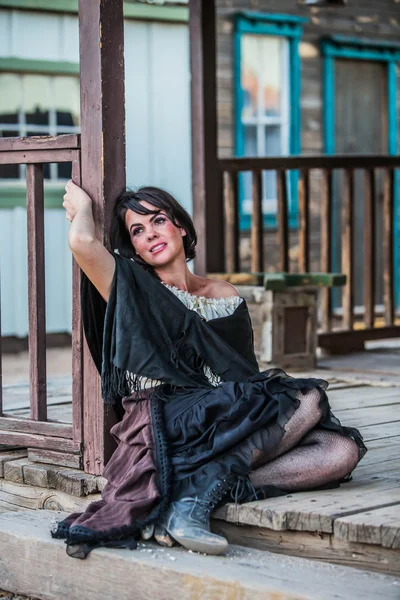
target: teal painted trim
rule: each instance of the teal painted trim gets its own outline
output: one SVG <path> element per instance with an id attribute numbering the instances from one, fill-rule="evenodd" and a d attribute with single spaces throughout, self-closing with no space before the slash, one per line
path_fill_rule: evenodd
<path id="1" fill-rule="evenodd" d="M 129 2 L 124 2 L 124 18 L 130 19 L 181 22 L 186 23 L 189 19 L 189 8 L 185 6 L 174 6 L 146 4 L 141 4 Z M 0 8 L 4 8 L 59 13 L 67 13 L 78 14 L 78 0 L 0 0 Z"/>
<path id="2" fill-rule="evenodd" d="M 328 41 L 334 42 L 338 44 L 342 44 L 365 47 L 374 48 L 398 48 L 400 51 L 400 43 L 396 43 L 391 41 L 377 39 L 367 38 L 362 38 L 352 37 L 340 35 L 332 35 L 325 39 Z"/>
<path id="3" fill-rule="evenodd" d="M 53 0 L 0 0 L 0 8 L 20 9 L 52 12 L 77 13 L 78 11 L 78 0 L 57 0 L 56 2 Z"/>
<path id="4" fill-rule="evenodd" d="M 254 12 L 250 11 L 242 11 L 236 14 L 239 17 L 244 17 L 248 20 L 254 20 L 260 22 L 286 22 L 294 24 L 303 24 L 309 22 L 309 17 L 301 17 L 294 15 L 282 14 Z"/>
<path id="5" fill-rule="evenodd" d="M 290 63 L 290 126 L 289 151 L 291 155 L 297 155 L 301 153 L 301 110 L 300 106 L 301 90 L 301 65 L 299 53 L 299 38 L 292 38 L 289 43 Z M 290 210 L 296 217 L 298 222 L 298 191 L 299 171 L 290 171 Z"/>
<path id="6" fill-rule="evenodd" d="M 301 37 L 302 33 L 302 28 L 295 25 L 293 26 L 287 23 L 259 23 L 251 21 L 245 21 L 241 18 L 238 23 L 238 30 L 240 33 L 244 33 L 262 35 L 272 35 L 290 38 L 295 37 Z"/>
<path id="7" fill-rule="evenodd" d="M 388 90 L 387 96 L 388 100 L 388 153 L 395 156 L 398 152 L 398 128 L 397 105 L 397 79 L 396 66 L 395 62 L 389 62 L 387 68 Z M 399 171 L 396 169 L 394 177 L 394 251 L 395 295 L 395 305 L 399 308 L 400 298 L 400 213 L 399 190 Z"/>
<path id="8" fill-rule="evenodd" d="M 334 58 L 325 54 L 323 58 L 323 122 L 324 152 L 328 155 L 333 155 L 335 151 L 335 73 Z M 332 210 L 332 253 L 331 257 L 332 263 L 332 270 L 336 273 L 339 269 L 337 258 L 337 231 L 336 210 L 335 203 L 333 203 Z M 337 290 L 333 290 L 332 295 L 332 302 L 334 307 L 337 307 L 339 303 L 339 296 Z M 336 191 L 335 178 L 333 178 L 333 198 L 336 198 Z"/>
<path id="9" fill-rule="evenodd" d="M 79 63 L 68 62 L 64 61 L 50 61 L 40 60 L 22 59 L 10 57 L 11 58 L 0 58 L 0 72 L 36 73 L 62 75 L 68 75 L 79 76 L 80 72 Z"/>
<path id="10" fill-rule="evenodd" d="M 6 180 L 3 180 L 4 184 L 0 186 L 0 209 L 11 209 L 17 207 L 21 207 L 26 208 L 26 189 L 25 184 L 19 184 L 15 183 L 5 184 Z M 45 182 L 44 202 L 45 208 L 52 209 L 62 209 L 63 196 L 65 193 L 65 184 L 62 184 L 54 186 L 47 186 Z"/>
<path id="11" fill-rule="evenodd" d="M 275 214 L 265 214 L 263 220 L 265 229 L 277 229 L 277 219 Z M 251 227 L 251 216 L 247 214 L 242 216 L 239 227 L 241 232 L 250 231 Z M 296 213 L 289 212 L 289 229 L 294 231 L 298 229 L 298 214 Z"/>
<path id="12" fill-rule="evenodd" d="M 329 57 L 344 58 L 356 60 L 366 60 L 386 62 L 396 61 L 400 61 L 400 48 L 398 44 L 389 45 L 389 43 L 382 44 L 378 42 L 375 43 L 371 40 L 365 41 L 354 38 L 349 38 L 341 37 L 342 43 L 338 43 L 334 37 L 322 40 L 322 52 L 325 57 Z"/>
<path id="13" fill-rule="evenodd" d="M 324 152 L 329 155 L 334 154 L 335 150 L 335 96 L 334 92 L 335 86 L 334 59 L 330 56 L 325 56 L 323 60 L 323 115 L 324 137 Z"/>
<path id="14" fill-rule="evenodd" d="M 124 2 L 124 18 L 129 19 L 149 20 L 188 23 L 189 19 L 189 8 L 185 6 L 157 5 L 136 4 Z"/>

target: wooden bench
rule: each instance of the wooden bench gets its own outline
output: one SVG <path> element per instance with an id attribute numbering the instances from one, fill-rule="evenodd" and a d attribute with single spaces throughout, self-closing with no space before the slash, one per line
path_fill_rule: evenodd
<path id="1" fill-rule="evenodd" d="M 297 274 L 279 273 L 229 273 L 227 274 L 213 274 L 212 277 L 225 279 L 235 285 L 248 303 L 255 331 L 255 346 L 257 358 L 262 362 L 279 366 L 283 368 L 314 368 L 316 364 L 318 313 L 318 291 L 323 288 L 345 286 L 346 276 L 342 274 L 324 273 L 301 273 Z"/>

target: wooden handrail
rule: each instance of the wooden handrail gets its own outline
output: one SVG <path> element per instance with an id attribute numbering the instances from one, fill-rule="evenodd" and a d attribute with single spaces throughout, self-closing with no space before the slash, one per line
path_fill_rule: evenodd
<path id="1" fill-rule="evenodd" d="M 30 151 L 45 150 L 78 149 L 80 146 L 80 134 L 62 134 L 64 135 L 52 136 L 41 136 L 19 137 L 10 137 L 0 138 L 0 152 Z"/>
<path id="2" fill-rule="evenodd" d="M 347 283 L 342 292 L 342 331 L 353 331 L 356 318 L 355 299 L 357 281 L 355 269 L 355 248 L 364 249 L 364 325 L 368 333 L 375 327 L 376 295 L 376 276 L 382 277 L 384 314 L 387 335 L 392 335 L 391 327 L 395 325 L 394 246 L 394 232 L 395 168 L 400 169 L 400 156 L 374 155 L 343 155 L 335 156 L 264 157 L 219 159 L 218 164 L 224 180 L 226 253 L 225 269 L 228 273 L 240 272 L 240 254 L 238 181 L 244 172 L 250 172 L 252 205 L 251 218 L 251 272 L 255 273 L 270 270 L 288 272 L 295 267 L 289 253 L 289 192 L 293 199 L 293 184 L 298 181 L 298 246 L 292 246 L 297 253 L 299 272 L 309 272 L 311 263 L 310 249 L 311 219 L 311 173 L 318 170 L 322 176 L 322 183 L 317 197 L 314 189 L 313 220 L 316 207 L 320 209 L 320 259 L 321 271 L 327 273 L 332 272 L 333 262 L 333 238 L 339 220 L 341 233 L 336 238 L 336 247 L 341 247 L 341 271 L 347 275 Z M 263 171 L 275 170 L 277 182 L 276 234 L 272 231 L 265 233 L 262 208 L 262 191 Z M 364 203 L 364 233 L 359 240 L 355 233 L 356 204 L 356 170 L 362 170 L 364 178 L 364 193 L 360 200 Z M 321 295 L 321 330 L 327 334 L 333 329 L 332 289 L 323 289 Z M 265 234 L 271 239 L 271 234 L 276 235 L 277 257 L 272 263 L 268 255 L 263 252 Z M 376 225 L 382 222 L 383 270 L 376 267 L 378 252 L 376 237 Z M 377 216 L 376 171 L 383 170 L 383 203 Z M 333 203 L 341 198 L 341 216 L 333 222 Z M 355 334 L 355 349 L 364 337 Z M 344 177 L 336 178 L 336 171 L 340 171 Z M 298 172 L 295 178 L 291 176 L 290 171 Z"/>
<path id="3" fill-rule="evenodd" d="M 219 159 L 218 163 L 220 170 L 232 172 L 260 170 L 277 170 L 318 169 L 340 169 L 391 168 L 400 167 L 400 156 L 378 155 L 350 155 L 345 155 L 325 156 L 327 155 L 301 156 L 255 157 L 233 158 Z"/>

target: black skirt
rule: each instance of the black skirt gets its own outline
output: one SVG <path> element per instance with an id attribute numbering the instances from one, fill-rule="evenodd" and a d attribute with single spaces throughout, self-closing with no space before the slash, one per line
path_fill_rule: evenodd
<path id="1" fill-rule="evenodd" d="M 243 475 L 247 475 L 245 466 L 238 464 L 235 449 L 252 435 L 257 446 L 257 432 L 263 429 L 263 449 L 267 452 L 273 452 L 278 446 L 284 434 L 284 427 L 301 403 L 295 395 L 299 392 L 304 394 L 313 389 L 318 389 L 320 396 L 320 405 L 322 417 L 318 427 L 336 432 L 355 441 L 359 449 L 359 460 L 365 454 L 366 448 L 357 429 L 342 426 L 339 420 L 332 413 L 326 392 L 329 383 L 321 379 L 311 378 L 297 378 L 289 376 L 280 369 L 271 369 L 256 374 L 241 382 L 222 382 L 213 390 L 203 390 L 195 389 L 176 396 L 164 405 L 165 425 L 172 471 L 172 480 L 176 487 L 180 481 L 185 490 L 191 487 L 188 482 L 192 481 L 196 488 L 213 461 L 222 460 L 229 471 Z"/>

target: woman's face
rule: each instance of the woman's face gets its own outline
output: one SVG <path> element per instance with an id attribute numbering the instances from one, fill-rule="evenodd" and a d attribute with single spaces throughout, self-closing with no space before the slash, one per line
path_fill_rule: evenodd
<path id="1" fill-rule="evenodd" d="M 185 230 L 174 225 L 164 210 L 160 209 L 157 214 L 144 215 L 140 215 L 131 210 L 127 210 L 125 221 L 130 236 L 131 242 L 136 252 L 145 262 L 154 267 L 160 266 L 166 264 L 176 257 L 182 252 L 184 257 L 183 238 L 186 234 Z M 157 210 L 156 207 L 145 201 L 140 201 L 140 204 L 151 210 Z"/>

